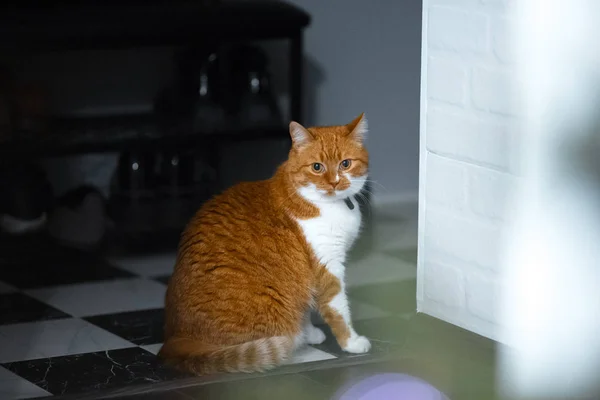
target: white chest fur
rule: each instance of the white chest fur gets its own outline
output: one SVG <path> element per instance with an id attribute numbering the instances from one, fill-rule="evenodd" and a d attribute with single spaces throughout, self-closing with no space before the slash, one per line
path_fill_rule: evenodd
<path id="1" fill-rule="evenodd" d="M 357 201 L 353 198 L 352 201 L 354 208 L 350 209 L 344 201 L 326 202 L 315 204 L 320 209 L 320 214 L 318 217 L 306 220 L 297 220 L 297 221 L 304 233 L 306 240 L 311 246 L 318 260 L 324 265 L 329 268 L 336 266 L 343 266 L 348 251 L 357 237 L 359 233 L 361 222 L 361 213 Z"/>

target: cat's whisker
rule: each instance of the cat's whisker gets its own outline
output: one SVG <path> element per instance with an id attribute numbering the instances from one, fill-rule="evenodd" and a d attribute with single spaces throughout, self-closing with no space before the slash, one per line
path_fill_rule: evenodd
<path id="1" fill-rule="evenodd" d="M 364 194 L 362 193 L 359 194 L 359 195 L 361 198 L 369 207 L 370 209 L 373 205 L 373 203 L 371 199 Z"/>
<path id="2" fill-rule="evenodd" d="M 388 191 L 388 189 L 383 185 L 377 181 L 368 179 L 364 181 L 366 182 L 364 183 L 370 183 L 378 185 L 380 188 L 386 191 Z"/>
<path id="3" fill-rule="evenodd" d="M 382 343 L 389 344 L 396 344 L 394 343 L 396 342 L 383 340 L 371 338 L 369 340 L 372 342 Z"/>
<path id="4" fill-rule="evenodd" d="M 385 186 L 383 185 L 378 181 L 370 178 L 369 178 L 365 178 L 365 181 L 378 184 L 383 187 Z"/>
<path id="5" fill-rule="evenodd" d="M 364 186 L 363 191 L 368 193 L 372 195 L 374 195 L 374 189 L 369 187 L 365 187 Z"/>
<path id="6" fill-rule="evenodd" d="M 368 195 L 373 196 L 376 194 L 373 191 L 367 188 L 363 188 L 361 192 L 359 193 L 363 194 L 364 197 L 365 193 L 370 194 Z"/>
<path id="7" fill-rule="evenodd" d="M 360 193 L 360 192 L 356 194 L 366 203 L 368 211 L 368 215 L 370 218 L 373 214 L 373 205 L 370 199 L 363 193 Z"/>
<path id="8" fill-rule="evenodd" d="M 372 192 L 374 191 L 377 192 L 388 192 L 388 191 L 385 187 L 381 186 L 382 187 L 376 187 L 365 184 L 365 186 L 363 190 L 368 190 Z"/>

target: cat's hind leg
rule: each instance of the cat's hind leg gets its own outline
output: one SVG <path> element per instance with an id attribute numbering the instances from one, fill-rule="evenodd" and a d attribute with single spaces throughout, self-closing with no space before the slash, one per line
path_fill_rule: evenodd
<path id="1" fill-rule="evenodd" d="M 321 329 L 314 326 L 311 321 L 310 316 L 310 310 L 306 315 L 304 323 L 303 330 L 304 339 L 307 344 L 315 345 L 323 343 L 325 341 L 326 337 L 325 333 Z"/>

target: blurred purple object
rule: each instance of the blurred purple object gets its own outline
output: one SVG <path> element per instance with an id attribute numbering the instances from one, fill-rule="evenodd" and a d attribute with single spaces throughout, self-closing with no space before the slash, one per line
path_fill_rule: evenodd
<path id="1" fill-rule="evenodd" d="M 428 383 L 417 378 L 403 374 L 387 373 L 385 374 L 375 375 L 344 388 L 333 398 L 336 400 L 449 400 L 444 394 Z"/>

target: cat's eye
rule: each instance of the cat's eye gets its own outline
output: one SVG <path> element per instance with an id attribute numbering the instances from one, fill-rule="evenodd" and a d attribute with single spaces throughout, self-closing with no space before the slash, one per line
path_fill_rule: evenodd
<path id="1" fill-rule="evenodd" d="M 347 159 L 345 160 L 343 160 L 340 164 L 340 169 L 348 169 L 351 165 L 351 160 Z"/>
<path id="2" fill-rule="evenodd" d="M 313 163 L 312 166 L 313 171 L 317 172 L 318 173 L 322 172 L 324 169 L 323 165 L 319 163 Z"/>

